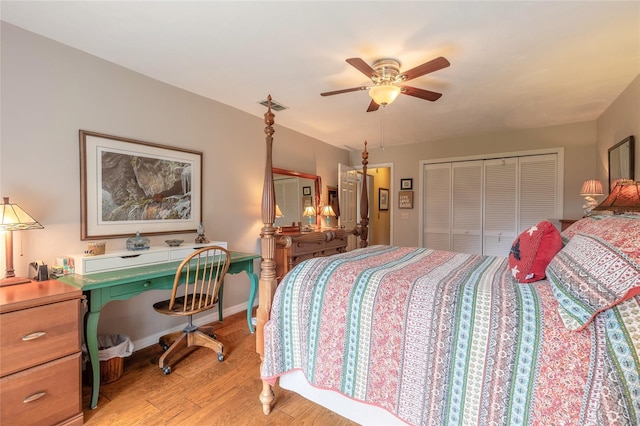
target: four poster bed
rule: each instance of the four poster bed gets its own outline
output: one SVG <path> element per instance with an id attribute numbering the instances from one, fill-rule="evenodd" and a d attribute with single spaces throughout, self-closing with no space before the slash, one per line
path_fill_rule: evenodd
<path id="1" fill-rule="evenodd" d="M 274 115 L 269 108 L 265 115 L 267 151 L 262 210 L 263 226 L 261 237 L 262 258 L 259 305 L 257 315 L 257 350 L 262 359 L 261 376 L 264 386 L 259 398 L 267 415 L 275 398 L 271 388 L 275 382 L 361 424 L 626 424 L 640 424 L 640 215 L 596 216 L 581 219 L 561 234 L 546 221 L 520 234 L 508 258 L 457 253 L 418 248 L 367 245 L 367 200 L 364 188 L 360 248 L 334 256 L 308 259 L 289 271 L 276 290 L 272 153 Z M 366 144 L 362 161 L 366 172 Z"/>

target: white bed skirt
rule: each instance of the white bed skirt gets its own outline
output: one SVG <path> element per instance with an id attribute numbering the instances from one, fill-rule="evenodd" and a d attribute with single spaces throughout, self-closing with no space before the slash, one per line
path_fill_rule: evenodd
<path id="1" fill-rule="evenodd" d="M 293 391 L 314 402 L 350 420 L 362 425 L 380 426 L 393 425 L 405 425 L 405 423 L 387 411 L 379 407 L 356 401 L 334 391 L 321 389 L 313 387 L 306 379 L 301 370 L 294 370 L 279 377 L 279 384 L 282 388 Z"/>

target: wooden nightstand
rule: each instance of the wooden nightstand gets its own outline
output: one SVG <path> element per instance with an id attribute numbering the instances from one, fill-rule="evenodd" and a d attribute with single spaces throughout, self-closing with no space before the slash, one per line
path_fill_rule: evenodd
<path id="1" fill-rule="evenodd" d="M 81 290 L 55 280 L 0 287 L 0 424 L 7 425 L 47 424 L 80 425 L 84 422 L 81 405 L 81 384 L 80 311 Z"/>
<path id="2" fill-rule="evenodd" d="M 569 226 L 577 221 L 578 220 L 564 219 L 560 219 L 561 228 L 561 232 L 562 231 L 566 230 Z"/>

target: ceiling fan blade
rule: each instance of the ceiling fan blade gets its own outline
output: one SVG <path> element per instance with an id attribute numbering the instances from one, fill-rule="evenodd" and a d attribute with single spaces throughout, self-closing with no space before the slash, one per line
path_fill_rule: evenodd
<path id="1" fill-rule="evenodd" d="M 447 67 L 451 64 L 445 57 L 439 57 L 434 59 L 423 64 L 413 68 L 401 74 L 400 77 L 403 81 L 407 81 L 421 76 Z"/>
<path id="2" fill-rule="evenodd" d="M 324 92 L 319 95 L 324 96 L 328 96 L 345 93 L 357 91 L 366 90 L 369 88 L 365 86 L 361 86 L 359 87 L 337 90 L 336 91 Z"/>
<path id="3" fill-rule="evenodd" d="M 376 111 L 379 109 L 379 105 L 374 101 L 372 99 L 368 107 L 367 112 L 371 112 Z"/>
<path id="4" fill-rule="evenodd" d="M 373 77 L 380 77 L 379 73 L 375 70 L 363 60 L 360 58 L 350 58 L 345 61 L 357 69 L 368 77 L 368 78 L 373 79 Z"/>
<path id="5" fill-rule="evenodd" d="M 435 101 L 439 99 L 443 94 L 431 91 L 430 91 L 409 86 L 401 86 L 401 94 L 403 94 L 431 101 Z"/>

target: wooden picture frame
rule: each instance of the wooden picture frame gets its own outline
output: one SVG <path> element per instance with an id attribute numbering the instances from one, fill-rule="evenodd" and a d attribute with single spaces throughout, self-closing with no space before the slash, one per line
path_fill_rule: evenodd
<path id="1" fill-rule="evenodd" d="M 389 209 L 389 190 L 385 188 L 379 188 L 378 201 L 379 201 L 378 205 L 379 211 L 388 211 Z"/>
<path id="2" fill-rule="evenodd" d="M 309 186 L 303 186 L 303 196 L 311 196 L 311 187 Z"/>
<path id="3" fill-rule="evenodd" d="M 631 135 L 610 148 L 608 150 L 608 162 L 609 184 L 609 194 L 613 188 L 613 183 L 619 179 L 629 179 L 634 180 L 634 162 L 635 158 L 634 143 L 634 136 Z"/>
<path id="4" fill-rule="evenodd" d="M 399 191 L 398 198 L 398 208 L 401 209 L 412 209 L 413 207 L 413 191 Z"/>
<path id="5" fill-rule="evenodd" d="M 137 234 L 150 235 L 195 232 L 202 220 L 202 152 L 80 130 L 81 212 L 81 240 L 128 237 Z"/>
<path id="6" fill-rule="evenodd" d="M 413 179 L 411 178 L 402 178 L 400 181 L 400 189 L 403 190 L 412 190 L 413 188 Z"/>

